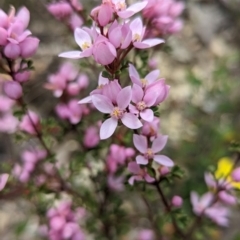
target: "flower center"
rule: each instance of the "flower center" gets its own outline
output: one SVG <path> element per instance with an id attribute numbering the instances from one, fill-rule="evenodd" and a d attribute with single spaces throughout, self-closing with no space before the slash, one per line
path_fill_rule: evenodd
<path id="1" fill-rule="evenodd" d="M 148 148 L 145 154 L 145 157 L 148 159 L 152 159 L 154 155 L 153 151 L 151 150 L 153 149 Z"/>
<path id="2" fill-rule="evenodd" d="M 134 33 L 133 41 L 140 41 L 141 40 L 141 36 L 137 33 L 135 35 Z"/>
<path id="3" fill-rule="evenodd" d="M 147 106 L 146 105 L 144 101 L 141 101 L 137 103 L 136 108 L 140 111 L 144 111 L 142 110 L 146 109 Z"/>
<path id="4" fill-rule="evenodd" d="M 123 2 L 120 2 L 116 4 L 115 3 L 115 7 L 116 11 L 121 11 L 126 9 L 126 5 L 125 1 L 121 1 Z"/>
<path id="5" fill-rule="evenodd" d="M 142 79 L 140 80 L 142 84 L 142 87 L 146 87 L 146 86 L 148 83 L 149 82 L 145 79 Z"/>
<path id="6" fill-rule="evenodd" d="M 111 115 L 111 117 L 113 117 L 117 119 L 121 119 L 124 113 L 125 112 L 117 107 L 115 107 L 112 112 Z"/>
<path id="7" fill-rule="evenodd" d="M 81 46 L 82 50 L 86 50 L 86 49 L 90 48 L 91 44 L 87 42 L 84 42 Z"/>

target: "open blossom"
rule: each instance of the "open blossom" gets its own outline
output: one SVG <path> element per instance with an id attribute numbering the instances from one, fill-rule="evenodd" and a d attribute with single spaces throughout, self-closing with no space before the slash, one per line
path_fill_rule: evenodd
<path id="1" fill-rule="evenodd" d="M 141 135 L 134 134 L 133 139 L 134 146 L 136 147 L 139 152 L 143 154 L 144 155 L 138 155 L 136 158 L 136 163 L 144 165 L 148 164 L 149 160 L 153 160 L 159 164 L 164 165 L 162 166 L 172 167 L 174 164 L 172 160 L 166 156 L 164 155 L 160 155 L 156 154 L 164 148 L 167 142 L 168 136 L 164 135 L 163 136 L 159 136 L 155 139 L 154 139 L 152 143 L 152 147 L 150 148 L 149 149 L 147 139 L 145 136 Z"/>
<path id="2" fill-rule="evenodd" d="M 139 114 L 142 119 L 148 122 L 152 122 L 154 118 L 154 114 L 152 110 L 149 108 L 153 106 L 155 102 L 157 97 L 156 93 L 152 94 L 152 92 L 147 92 L 146 90 L 145 94 L 143 90 L 139 85 L 135 84 L 133 85 L 132 96 L 132 102 L 136 105 L 130 105 L 130 110 L 132 113 Z"/>
<path id="3" fill-rule="evenodd" d="M 143 24 L 141 18 L 136 18 L 129 25 L 132 32 L 132 41 L 135 48 L 144 49 L 148 48 L 153 47 L 160 44 L 165 42 L 164 40 L 159 38 L 155 38 L 143 40 L 145 31 L 145 27 L 143 27 Z"/>
<path id="4" fill-rule="evenodd" d="M 112 88 L 113 92 L 112 93 L 108 92 L 108 95 L 104 95 L 96 94 L 92 95 L 92 100 L 94 105 L 99 111 L 104 113 L 106 114 L 110 114 L 110 118 L 109 118 L 102 123 L 100 130 L 100 138 L 102 139 L 106 139 L 110 137 L 114 132 L 117 127 L 119 119 L 127 128 L 134 129 L 140 128 L 143 125 L 140 121 L 134 114 L 127 112 L 127 109 L 130 103 L 132 96 L 132 91 L 130 86 L 129 86 L 122 89 L 116 89 Z"/>
<path id="5" fill-rule="evenodd" d="M 141 78 L 139 74 L 134 66 L 135 65 L 129 64 L 129 74 L 130 78 L 133 83 L 138 85 L 143 88 L 147 87 L 150 84 L 155 82 L 158 78 L 160 74 L 160 71 L 158 70 L 154 70 L 149 73 L 143 78 Z"/>
<path id="6" fill-rule="evenodd" d="M 66 52 L 59 54 L 59 57 L 69 58 L 74 59 L 78 59 L 86 57 L 90 57 L 92 54 L 92 39 L 88 32 L 80 28 L 76 28 L 74 31 L 74 37 L 77 44 L 78 44 L 82 51 L 72 51 Z"/>
<path id="7" fill-rule="evenodd" d="M 134 175 L 130 177 L 128 181 L 130 185 L 133 185 L 135 181 L 145 181 L 149 183 L 154 182 L 155 180 L 154 178 L 150 176 L 145 168 L 140 168 L 140 166 L 135 162 L 130 162 L 128 165 L 128 170 Z"/>
<path id="8" fill-rule="evenodd" d="M 0 175 L 0 191 L 2 191 L 4 189 L 9 177 L 9 174 L 5 173 L 1 174 Z"/>

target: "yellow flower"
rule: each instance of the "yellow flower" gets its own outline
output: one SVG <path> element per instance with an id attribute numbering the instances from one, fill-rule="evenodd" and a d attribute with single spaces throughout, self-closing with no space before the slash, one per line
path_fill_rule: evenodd
<path id="1" fill-rule="evenodd" d="M 240 189 L 240 183 L 238 182 L 234 182 L 231 176 L 231 172 L 233 171 L 233 165 L 234 165 L 232 160 L 228 157 L 224 157 L 220 159 L 219 158 L 217 170 L 215 171 L 215 175 L 216 179 L 226 178 L 227 182 L 228 182 L 235 188 Z"/>

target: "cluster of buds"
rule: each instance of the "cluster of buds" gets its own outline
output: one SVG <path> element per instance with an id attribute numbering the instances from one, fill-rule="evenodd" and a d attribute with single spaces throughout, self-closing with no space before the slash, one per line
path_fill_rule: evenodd
<path id="1" fill-rule="evenodd" d="M 77 99 L 73 98 L 79 95 L 82 91 L 88 87 L 89 82 L 88 77 L 84 74 L 79 74 L 72 64 L 68 63 L 63 63 L 60 67 L 57 73 L 50 75 L 48 79 L 48 83 L 45 84 L 45 88 L 52 91 L 55 97 L 60 99 L 60 103 L 55 108 L 57 115 L 62 119 L 68 120 L 71 124 L 75 124 L 79 123 L 83 115 L 89 114 L 89 111 L 85 105 L 79 105 Z"/>
<path id="2" fill-rule="evenodd" d="M 39 41 L 36 37 L 31 37 L 31 32 L 27 28 L 30 18 L 30 14 L 28 10 L 24 7 L 20 9 L 15 16 L 15 10 L 13 6 L 8 15 L 1 10 L 0 11 L 0 47 L 2 56 L 10 59 L 25 58 L 29 58 L 33 56 L 38 48 Z"/>
<path id="3" fill-rule="evenodd" d="M 81 27 L 83 24 L 83 18 L 81 17 L 81 13 L 83 9 L 82 4 L 77 0 L 72 0 L 66 1 L 61 0 L 59 1 L 54 1 L 48 4 L 47 7 L 48 12 L 53 15 L 56 19 L 62 22 L 65 22 L 67 26 L 68 26 L 73 30 L 78 27 Z"/>
<path id="4" fill-rule="evenodd" d="M 199 198 L 198 194 L 195 192 L 191 192 L 191 201 L 193 206 L 193 210 L 196 215 L 200 216 L 204 215 L 220 226 L 228 226 L 229 219 L 228 219 L 230 212 L 230 207 L 237 205 L 238 201 L 237 200 L 236 192 L 235 190 L 240 188 L 240 167 L 233 169 L 233 163 L 226 158 L 224 158 L 219 161 L 217 170 L 214 175 L 210 173 L 205 173 L 205 181 L 209 189 L 209 191 Z"/>
<path id="5" fill-rule="evenodd" d="M 47 236 L 49 240 L 62 240 L 66 239 L 73 240 L 82 240 L 86 239 L 85 235 L 79 225 L 80 220 L 85 216 L 85 211 L 83 208 L 79 208 L 74 210 L 72 210 L 72 203 L 68 201 L 61 201 L 57 207 L 50 208 L 47 213 L 48 223 L 48 229 L 46 232 L 46 236 Z"/>
<path id="6" fill-rule="evenodd" d="M 173 34 L 179 32 L 182 28 L 183 24 L 181 20 L 179 17 L 182 13 L 184 9 L 184 5 L 183 2 L 172 0 L 148 0 L 148 5 L 144 8 L 143 12 L 143 16 L 145 21 L 148 22 L 148 27 L 146 31 L 146 35 L 149 36 L 161 36 Z"/>

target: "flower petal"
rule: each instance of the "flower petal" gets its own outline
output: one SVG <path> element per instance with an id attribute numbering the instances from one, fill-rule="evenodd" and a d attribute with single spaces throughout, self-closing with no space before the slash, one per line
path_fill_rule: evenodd
<path id="1" fill-rule="evenodd" d="M 82 46 L 87 43 L 88 44 L 92 45 L 91 44 L 92 41 L 90 35 L 85 31 L 80 28 L 76 28 L 74 32 L 74 37 L 76 42 L 80 47 L 82 50 Z"/>
<path id="2" fill-rule="evenodd" d="M 144 154 L 145 153 L 146 153 L 148 147 L 147 138 L 145 136 L 141 135 L 134 134 L 133 137 L 133 141 L 134 145 L 137 149 L 140 152 Z"/>
<path id="3" fill-rule="evenodd" d="M 137 84 L 133 84 L 132 95 L 132 100 L 134 103 L 138 103 L 138 102 L 142 101 L 144 93 L 141 87 Z"/>
<path id="4" fill-rule="evenodd" d="M 145 109 L 144 111 L 140 112 L 140 115 L 142 119 L 148 122 L 152 122 L 154 118 L 154 114 L 152 110 L 150 109 Z"/>
<path id="5" fill-rule="evenodd" d="M 160 74 L 160 72 L 157 68 L 156 70 L 152 71 L 148 74 L 147 74 L 145 78 L 148 82 L 149 84 L 157 80 Z"/>
<path id="6" fill-rule="evenodd" d="M 129 163 L 128 164 L 128 169 L 131 173 L 138 174 L 140 173 L 141 169 L 137 163 L 135 162 L 131 162 Z"/>
<path id="7" fill-rule="evenodd" d="M 78 104 L 82 104 L 91 103 L 92 101 L 92 97 L 90 96 L 88 96 L 84 98 L 79 101 Z"/>
<path id="8" fill-rule="evenodd" d="M 7 182 L 9 175 L 10 174 L 4 173 L 2 174 L 0 174 L 0 191 L 3 190 Z"/>
<path id="9" fill-rule="evenodd" d="M 119 93 L 117 97 L 117 103 L 119 108 L 123 110 L 127 108 L 129 105 L 132 98 L 132 93 L 131 86 L 130 86 L 123 88 Z"/>
<path id="10" fill-rule="evenodd" d="M 101 126 L 100 131 L 100 139 L 106 139 L 110 137 L 114 132 L 117 127 L 118 123 L 118 121 L 117 120 L 113 118 L 108 118 L 110 119 L 105 120 Z"/>
<path id="11" fill-rule="evenodd" d="M 107 113 L 111 113 L 114 107 L 110 100 L 110 99 L 103 95 L 97 94 L 95 94 L 91 96 L 93 104 L 100 112 Z"/>
<path id="12" fill-rule="evenodd" d="M 171 159 L 164 155 L 154 155 L 154 161 L 164 166 L 169 167 L 173 167 L 174 165 L 173 161 Z"/>
<path id="13" fill-rule="evenodd" d="M 136 158 L 136 160 L 137 164 L 146 165 L 148 164 L 148 159 L 147 159 L 141 155 L 138 155 Z"/>
<path id="14" fill-rule="evenodd" d="M 152 145 L 152 149 L 154 153 L 156 153 L 162 150 L 165 146 L 167 142 L 168 138 L 168 136 L 166 135 L 162 135 L 158 137 L 153 141 Z"/>
<path id="15" fill-rule="evenodd" d="M 162 39 L 158 38 L 153 38 L 155 39 L 147 39 L 141 42 L 134 42 L 133 44 L 135 48 L 144 49 L 156 46 L 156 45 L 166 42 Z"/>
<path id="16" fill-rule="evenodd" d="M 138 118 L 138 117 L 131 113 L 125 113 L 121 119 L 122 123 L 127 127 L 131 129 L 137 129 L 141 127 L 142 127 L 142 123 L 141 122 Z"/>
<path id="17" fill-rule="evenodd" d="M 67 51 L 69 52 L 64 52 L 58 55 L 60 57 L 75 59 L 83 58 L 83 56 L 81 56 L 81 53 L 83 52 L 79 51 Z"/>

